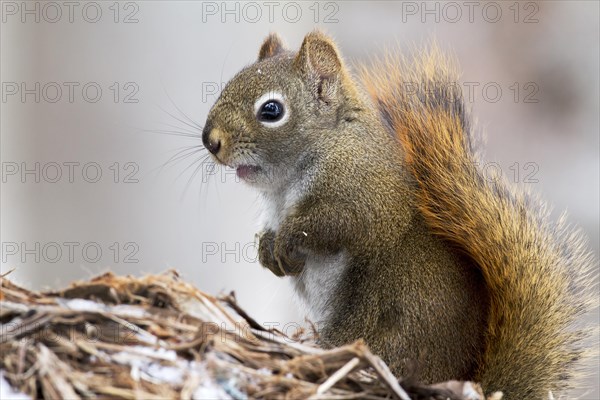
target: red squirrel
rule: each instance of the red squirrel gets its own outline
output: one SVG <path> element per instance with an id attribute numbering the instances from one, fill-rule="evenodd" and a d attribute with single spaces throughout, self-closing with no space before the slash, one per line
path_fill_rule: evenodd
<path id="1" fill-rule="evenodd" d="M 208 115 L 201 139 L 217 163 L 235 168 L 242 179 L 259 191 L 265 202 L 266 216 L 259 243 L 259 262 L 276 275 L 289 277 L 299 297 L 305 302 L 312 318 L 318 321 L 323 346 L 341 345 L 362 338 L 399 376 L 407 373 L 409 361 L 418 361 L 422 381 L 436 382 L 454 379 L 479 381 L 486 392 L 502 391 L 507 399 L 540 399 L 569 387 L 569 380 L 582 354 L 583 331 L 570 329 L 574 321 L 592 305 L 590 272 L 593 262 L 580 237 L 560 223 L 550 223 L 544 203 L 501 180 L 487 180 L 477 166 L 469 117 L 460 93 L 449 100 L 443 89 L 448 82 L 457 82 L 457 73 L 438 50 L 425 51 L 411 62 L 396 56 L 363 68 L 358 80 L 349 73 L 333 40 L 319 31 L 308 33 L 297 53 L 287 50 L 278 36 L 272 33 L 260 48 L 258 60 L 238 73 L 224 88 Z M 405 90 L 405 83 L 418 82 L 416 93 Z"/>

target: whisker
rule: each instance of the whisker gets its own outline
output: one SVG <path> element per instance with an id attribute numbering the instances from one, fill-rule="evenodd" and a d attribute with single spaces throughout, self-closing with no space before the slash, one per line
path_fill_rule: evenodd
<path id="1" fill-rule="evenodd" d="M 180 132 L 185 132 L 198 135 L 200 138 L 202 134 L 202 131 L 198 130 L 191 130 L 174 125 L 166 123 L 164 123 L 166 126 L 171 127 L 177 129 L 182 131 Z"/>
<path id="2" fill-rule="evenodd" d="M 206 159 L 210 156 L 207 154 L 205 155 L 203 155 L 197 158 L 191 163 L 186 167 L 177 175 L 176 180 L 180 178 L 183 174 L 197 163 L 200 162 L 206 161 Z M 199 164 L 202 165 L 202 164 L 203 163 Z"/>
<path id="3" fill-rule="evenodd" d="M 190 155 L 195 154 L 202 153 L 202 149 L 197 149 L 202 146 L 193 146 L 179 151 L 166 162 L 165 165 L 172 164 L 176 164 L 186 158 Z"/>
<path id="4" fill-rule="evenodd" d="M 192 166 L 198 163 L 198 164 L 191 175 L 188 179 L 183 192 L 182 193 L 181 200 L 185 196 L 191 185 L 191 184 L 198 173 L 205 164 L 206 161 L 209 156 L 210 155 L 206 155 L 203 157 L 201 157 L 197 159 L 187 167 L 186 168 L 178 177 L 180 176 L 187 170 Z M 202 184 L 200 187 L 202 188 Z"/>
<path id="5" fill-rule="evenodd" d="M 170 157 L 167 161 L 150 171 L 151 173 L 157 170 L 157 175 L 161 173 L 164 169 L 166 167 L 170 164 L 173 166 L 189 157 L 203 151 L 198 149 L 203 146 L 187 146 L 182 149 L 178 149 L 175 154 Z"/>
<path id="6" fill-rule="evenodd" d="M 188 122 L 176 116 L 170 112 L 160 106 L 159 105 L 159 109 L 168 115 L 180 122 L 186 125 L 194 130 L 198 130 L 202 131 L 203 130 L 203 126 L 199 125 L 199 124 L 192 120 L 191 119 L 192 123 L 191 124 Z M 177 106 L 175 106 L 180 112 L 181 112 Z M 188 120 L 190 118 L 186 116 L 185 116 Z"/>
<path id="7" fill-rule="evenodd" d="M 209 174 L 207 177 L 206 182 L 202 181 L 201 183 L 200 192 L 199 196 L 203 195 L 202 194 L 203 187 L 205 186 L 204 192 L 204 196 L 202 200 L 205 206 L 208 202 L 208 193 L 210 186 L 211 175 Z M 215 163 L 214 168 L 219 168 L 219 173 L 221 167 Z"/>
<path id="8" fill-rule="evenodd" d="M 182 137 L 198 139 L 202 136 L 199 134 L 190 133 L 181 131 L 164 130 L 152 129 L 144 129 L 143 132 L 161 134 L 173 136 L 178 136 Z"/>
<path id="9" fill-rule="evenodd" d="M 223 74 L 224 68 L 226 64 L 228 58 L 232 49 L 233 49 L 235 42 L 236 41 L 233 41 L 230 46 L 225 56 L 222 66 L 221 70 L 220 77 L 219 85 L 221 85 L 223 81 Z"/>
<path id="10" fill-rule="evenodd" d="M 164 90 L 165 94 L 171 103 L 179 113 L 185 117 L 190 123 L 184 121 L 167 111 L 163 109 L 159 106 L 162 110 L 172 117 L 181 122 L 191 127 L 195 130 L 196 129 L 203 130 L 203 126 L 191 118 L 178 107 L 176 103 L 175 103 L 165 87 L 164 82 L 161 82 L 163 90 Z"/>
<path id="11" fill-rule="evenodd" d="M 191 118 L 179 108 L 165 89 L 165 92 L 168 98 L 172 104 L 176 109 L 182 115 L 193 125 L 190 126 L 195 126 L 201 130 L 203 129 L 203 126 L 201 125 Z"/>

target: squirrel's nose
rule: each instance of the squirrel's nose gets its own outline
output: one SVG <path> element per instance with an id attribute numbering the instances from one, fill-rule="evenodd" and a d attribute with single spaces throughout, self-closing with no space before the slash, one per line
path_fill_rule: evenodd
<path id="1" fill-rule="evenodd" d="M 221 146 L 221 142 L 219 138 L 214 134 L 210 135 L 213 131 L 212 127 L 209 123 L 203 128 L 202 139 L 203 143 L 206 148 L 213 154 L 217 154 Z"/>

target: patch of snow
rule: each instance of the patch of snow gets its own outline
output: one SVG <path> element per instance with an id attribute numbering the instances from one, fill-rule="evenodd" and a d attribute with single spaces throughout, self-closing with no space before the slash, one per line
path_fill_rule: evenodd
<path id="1" fill-rule="evenodd" d="M 138 355 L 144 355 L 155 359 L 159 359 L 167 361 L 173 361 L 173 362 L 177 360 L 177 355 L 175 351 L 162 348 L 156 348 L 141 346 L 132 346 L 127 348 L 127 351 L 123 351 L 119 353 L 125 353 L 129 357 L 128 353 L 134 353 Z"/>
<path id="2" fill-rule="evenodd" d="M 21 392 L 15 391 L 12 387 L 4 377 L 3 371 L 0 369 L 0 399 L 5 400 L 30 400 L 31 398 L 25 394 Z"/>
<path id="3" fill-rule="evenodd" d="M 164 366 L 158 363 L 152 363 L 144 370 L 148 375 L 162 382 L 167 383 L 178 385 L 183 383 L 184 379 L 184 373 L 187 370 L 184 368 L 172 366 Z"/>
<path id="4" fill-rule="evenodd" d="M 259 369 L 258 368 L 257 372 L 262 375 L 271 375 L 274 373 L 269 369 L 264 367 Z"/>
<path id="5" fill-rule="evenodd" d="M 71 310 L 79 311 L 98 312 L 106 311 L 106 306 L 101 303 L 89 300 L 83 299 L 69 299 L 57 298 L 56 300 L 58 304 Z"/>
<path id="6" fill-rule="evenodd" d="M 218 400 L 225 399 L 229 400 L 233 398 L 221 388 L 221 387 L 211 380 L 203 380 L 201 384 L 196 388 L 192 395 L 192 399 L 199 400 Z"/>
<path id="7" fill-rule="evenodd" d="M 110 308 L 114 313 L 119 314 L 119 316 L 124 316 L 137 318 L 141 318 L 147 315 L 146 311 L 143 308 L 135 306 L 123 304 L 119 304 Z"/>

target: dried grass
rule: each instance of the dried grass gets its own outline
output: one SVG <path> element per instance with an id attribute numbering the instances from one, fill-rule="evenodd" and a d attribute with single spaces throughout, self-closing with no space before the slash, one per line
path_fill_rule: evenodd
<path id="1" fill-rule="evenodd" d="M 108 398 L 142 399 L 191 398 L 245 399 L 250 398 L 281 399 L 401 399 L 465 398 L 462 393 L 471 393 L 469 398 L 482 399 L 478 386 L 470 383 L 450 382 L 428 387 L 396 379 L 382 361 L 361 341 L 334 349 L 320 349 L 315 343 L 313 332 L 300 331 L 292 338 L 275 329 L 267 329 L 256 322 L 237 304 L 233 293 L 220 299 L 207 294 L 180 279 L 175 271 L 140 278 L 115 276 L 110 272 L 86 282 L 76 282 L 63 291 L 38 293 L 17 286 L 4 276 L 0 278 L 0 360 L 2 393 L 18 397 L 18 391 L 28 397 L 49 399 Z"/>

